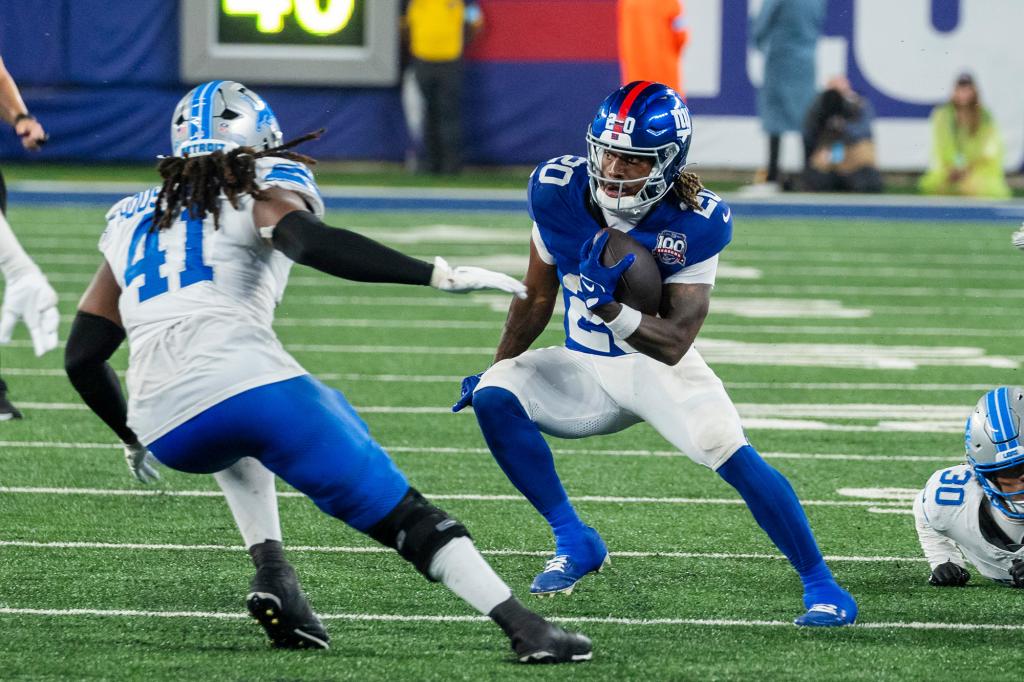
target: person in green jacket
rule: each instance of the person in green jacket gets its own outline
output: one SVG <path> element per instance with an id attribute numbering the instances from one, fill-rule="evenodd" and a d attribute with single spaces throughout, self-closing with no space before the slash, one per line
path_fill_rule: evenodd
<path id="1" fill-rule="evenodd" d="M 931 123 L 933 140 L 931 165 L 918 184 L 924 194 L 941 194 L 964 195 L 992 198 L 1007 198 L 1012 196 L 1003 171 L 1004 148 L 996 123 L 989 111 L 980 104 L 978 89 L 972 76 L 966 72 L 958 77 L 950 101 L 935 108 L 931 116 Z"/>

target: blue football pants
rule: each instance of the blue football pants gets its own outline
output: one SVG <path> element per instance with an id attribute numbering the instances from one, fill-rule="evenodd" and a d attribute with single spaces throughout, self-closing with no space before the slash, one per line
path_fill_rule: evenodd
<path id="1" fill-rule="evenodd" d="M 324 512 L 343 521 L 358 530 L 365 532 L 391 512 L 410 488 L 407 480 L 380 445 L 374 441 L 366 425 L 341 393 L 306 375 L 252 389 L 222 401 L 147 445 L 156 458 L 170 468 L 189 473 L 214 473 L 230 466 L 241 457 L 253 457 L 280 478 L 310 498 Z"/>

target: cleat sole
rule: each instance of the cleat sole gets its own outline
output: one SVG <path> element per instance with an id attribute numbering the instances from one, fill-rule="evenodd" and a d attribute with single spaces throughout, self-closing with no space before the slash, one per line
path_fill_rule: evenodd
<path id="1" fill-rule="evenodd" d="M 520 663 L 529 664 L 555 664 L 561 662 L 582 662 L 592 660 L 593 653 L 590 651 L 580 654 L 571 654 L 569 658 L 560 660 L 554 653 L 547 651 L 538 651 L 517 658 Z"/>
<path id="2" fill-rule="evenodd" d="M 263 592 L 253 592 L 248 595 L 246 601 L 249 612 L 253 617 L 264 629 L 271 641 L 273 648 L 314 648 L 326 650 L 330 648 L 327 641 L 301 628 L 289 628 L 281 623 L 281 604 L 279 598 L 275 595 Z"/>

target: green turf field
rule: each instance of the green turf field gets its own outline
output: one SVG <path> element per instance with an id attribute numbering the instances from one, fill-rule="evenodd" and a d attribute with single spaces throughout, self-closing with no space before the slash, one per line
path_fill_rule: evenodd
<path id="1" fill-rule="evenodd" d="M 1020 383 L 1020 253 L 1009 248 L 1008 228 L 966 224 L 745 220 L 738 214 L 736 239 L 723 258 L 711 312 L 697 345 L 725 382 L 745 419 L 752 443 L 793 481 L 837 576 L 860 600 L 860 625 L 837 631 L 800 631 L 787 623 L 802 612 L 799 582 L 729 488 L 712 473 L 677 455 L 647 426 L 584 441 L 553 441 L 560 472 L 586 519 L 601 531 L 613 555 L 611 570 L 586 579 L 570 597 L 527 602 L 593 636 L 595 659 L 571 670 L 572 679 L 974 679 L 1021 643 L 1020 594 L 975 576 L 967 590 L 929 588 L 906 499 L 933 471 L 961 459 L 963 419 L 983 391 L 1000 383 Z M 504 636 L 441 588 L 294 495 L 280 499 L 286 541 L 315 608 L 325 616 L 334 641 L 331 652 L 270 651 L 260 628 L 242 616 L 250 567 L 224 502 L 216 497 L 212 479 L 165 471 L 157 494 L 131 481 L 110 432 L 81 405 L 62 372 L 59 352 L 34 359 L 23 329 L 0 357 L 0 370 L 27 419 L 0 425 L 0 679 L 566 679 L 564 668 L 522 670 L 511 664 Z M 278 334 L 310 371 L 346 393 L 415 484 L 467 524 L 498 570 L 522 596 L 552 547 L 546 527 L 491 460 L 471 414 L 448 414 L 462 376 L 485 369 L 501 329 L 506 301 L 495 294 L 454 297 L 422 289 L 353 284 L 297 268 L 279 315 Z M 521 272 L 528 246 L 529 220 L 516 214 L 334 214 L 329 222 L 357 227 L 408 252 Z M 62 294 L 63 314 L 69 316 L 99 258 L 94 245 L 103 223 L 100 208 L 14 208 L 9 216 L 22 240 Z M 560 316 L 539 344 L 560 344 Z"/>

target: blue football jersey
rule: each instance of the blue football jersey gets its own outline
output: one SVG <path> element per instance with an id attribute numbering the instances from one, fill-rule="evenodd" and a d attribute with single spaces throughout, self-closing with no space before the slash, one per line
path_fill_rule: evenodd
<path id="1" fill-rule="evenodd" d="M 562 286 L 565 315 L 566 347 L 586 353 L 614 356 L 635 352 L 628 344 L 616 338 L 600 319 L 586 308 L 579 286 L 580 253 L 582 245 L 604 227 L 600 210 L 592 205 L 585 157 L 563 156 L 539 165 L 531 176 L 528 191 L 529 212 L 538 229 L 542 242 L 555 261 Z M 698 194 L 702 206 L 701 210 L 692 210 L 669 194 L 654 206 L 628 234 L 651 250 L 664 282 L 684 268 L 714 257 L 728 245 L 732 236 L 731 210 L 717 195 L 707 189 Z"/>

